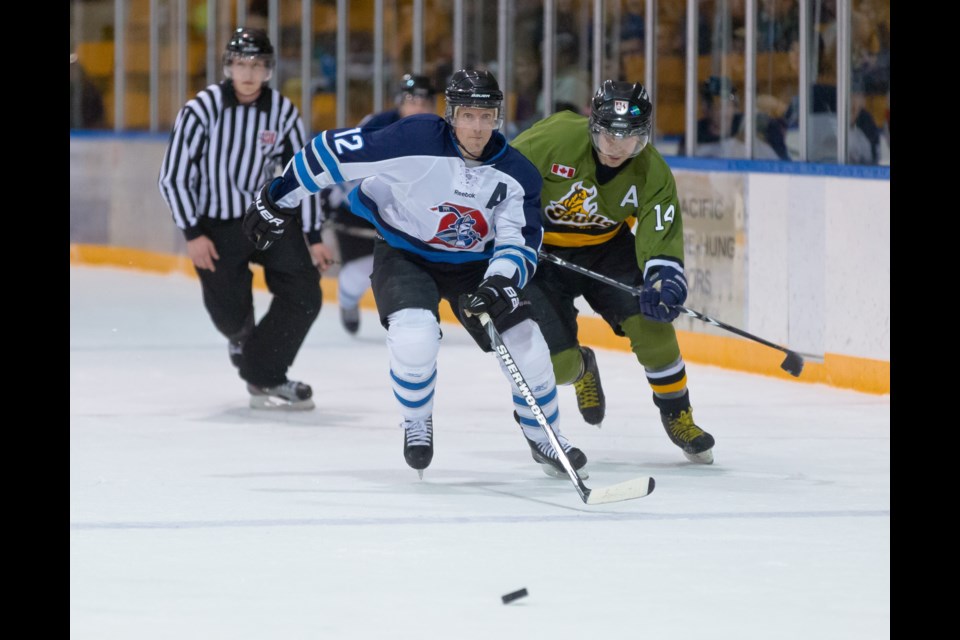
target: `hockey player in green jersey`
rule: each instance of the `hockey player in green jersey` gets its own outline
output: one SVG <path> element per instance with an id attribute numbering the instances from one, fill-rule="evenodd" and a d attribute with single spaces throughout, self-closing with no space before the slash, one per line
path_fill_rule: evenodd
<path id="1" fill-rule="evenodd" d="M 642 84 L 606 80 L 593 97 L 590 118 L 564 111 L 542 120 L 516 137 L 511 144 L 536 165 L 542 175 L 541 213 L 544 229 L 543 251 L 632 286 L 644 287 L 639 297 L 542 259 L 535 275 L 526 289 L 550 349 L 557 384 L 573 384 L 584 421 L 599 426 L 605 414 L 605 401 L 594 352 L 578 343 L 576 298 L 582 295 L 591 308 L 602 316 L 617 335 L 626 336 L 645 373 L 668 436 L 692 462 L 712 464 L 714 438 L 694 423 L 684 364 L 672 322 L 680 313 L 674 305 L 684 304 L 687 294 L 684 267 L 683 227 L 676 185 L 670 168 L 649 141 L 652 105 Z"/>

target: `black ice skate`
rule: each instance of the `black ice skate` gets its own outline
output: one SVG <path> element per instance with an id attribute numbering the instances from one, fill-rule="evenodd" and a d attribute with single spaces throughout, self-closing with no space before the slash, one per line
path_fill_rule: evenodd
<path id="1" fill-rule="evenodd" d="M 433 445 L 432 416 L 423 419 L 413 420 L 405 420 L 400 426 L 404 428 L 404 457 L 407 464 L 418 472 L 421 480 L 423 476 L 423 472 L 431 463 L 433 455 Z"/>
<path id="2" fill-rule="evenodd" d="M 352 335 L 354 335 L 358 332 L 360 323 L 360 313 L 358 307 L 346 307 L 340 306 L 340 314 L 341 322 L 345 330 Z"/>
<path id="3" fill-rule="evenodd" d="M 530 446 L 533 459 L 540 465 L 546 475 L 557 478 L 568 478 L 567 472 L 557 457 L 555 450 L 544 432 L 542 441 L 531 440 L 524 431 L 524 436 Z M 564 436 L 557 434 L 558 439 L 572 466 L 582 480 L 589 479 L 589 474 L 584 467 L 587 462 L 587 457 L 581 450 L 571 445 Z"/>
<path id="4" fill-rule="evenodd" d="M 307 410 L 313 409 L 315 405 L 311 398 L 312 390 L 310 386 L 301 382 L 289 380 L 279 385 L 268 387 L 259 387 L 248 383 L 247 388 L 250 395 L 250 407 L 256 409 Z"/>
<path id="5" fill-rule="evenodd" d="M 713 459 L 712 449 L 715 443 L 713 436 L 703 430 L 693 422 L 692 408 L 688 408 L 676 414 L 661 413 L 662 423 L 672 442 L 683 450 L 685 456 L 692 462 L 703 464 L 713 464 Z"/>
<path id="6" fill-rule="evenodd" d="M 585 422 L 600 427 L 605 414 L 605 396 L 602 388 L 596 359 L 593 350 L 587 347 L 580 347 L 584 365 L 584 371 L 580 378 L 573 383 L 576 393 L 578 408 Z"/>

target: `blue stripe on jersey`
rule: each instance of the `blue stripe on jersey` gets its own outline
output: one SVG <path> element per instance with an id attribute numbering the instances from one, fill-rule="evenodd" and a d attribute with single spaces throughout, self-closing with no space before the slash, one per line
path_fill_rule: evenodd
<path id="1" fill-rule="evenodd" d="M 303 151 L 297 153 L 294 157 L 297 175 L 300 177 L 300 180 L 304 187 L 306 189 L 311 193 L 316 193 L 320 190 L 315 181 L 312 173 L 308 170 L 304 161 L 304 156 Z"/>
<path id="2" fill-rule="evenodd" d="M 464 251 L 449 252 L 433 249 L 421 241 L 401 233 L 397 230 L 385 224 L 376 212 L 377 206 L 370 198 L 363 194 L 359 186 L 350 192 L 348 198 L 351 212 L 373 224 L 383 238 L 390 246 L 413 253 L 429 261 L 456 264 L 484 261 L 489 261 L 492 256 L 493 241 L 489 241 L 484 251 L 475 253 Z"/>
<path id="3" fill-rule="evenodd" d="M 517 266 L 519 278 L 518 281 L 518 287 L 522 288 L 526 286 L 528 280 L 527 269 L 524 260 L 511 253 L 502 253 L 498 250 L 494 255 L 494 259 L 504 259 L 513 263 Z"/>
<path id="4" fill-rule="evenodd" d="M 323 171 L 323 167 L 320 162 L 317 154 L 314 150 L 314 146 L 318 144 L 322 144 L 322 140 L 320 140 L 321 133 L 320 136 L 315 137 L 310 144 L 306 145 L 302 151 L 305 155 L 309 167 L 314 175 L 320 175 Z"/>
<path id="5" fill-rule="evenodd" d="M 534 265 L 537 265 L 537 257 L 538 255 L 536 251 L 530 247 L 517 245 L 500 245 L 497 250 L 498 252 L 507 251 L 515 251 L 520 254 L 527 261 Z"/>
<path id="6" fill-rule="evenodd" d="M 314 140 L 314 147 L 319 155 L 321 161 L 335 182 L 343 182 L 344 178 L 339 170 L 337 161 L 329 152 L 323 142 L 328 131 L 318 136 Z"/>

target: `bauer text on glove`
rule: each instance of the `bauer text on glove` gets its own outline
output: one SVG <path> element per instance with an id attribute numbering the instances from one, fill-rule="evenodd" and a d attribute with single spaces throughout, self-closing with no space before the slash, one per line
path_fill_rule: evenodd
<path id="1" fill-rule="evenodd" d="M 264 184 L 253 203 L 248 206 L 244 215 L 242 225 L 245 235 L 251 240 L 258 250 L 266 250 L 283 235 L 284 231 L 296 217 L 296 211 L 280 207 L 272 203 L 268 192 L 272 183 Z"/>

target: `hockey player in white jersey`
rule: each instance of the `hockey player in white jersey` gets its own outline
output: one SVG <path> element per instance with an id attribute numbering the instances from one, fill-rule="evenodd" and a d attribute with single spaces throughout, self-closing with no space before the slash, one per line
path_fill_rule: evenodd
<path id="1" fill-rule="evenodd" d="M 433 459 L 433 405 L 440 337 L 438 304 L 446 298 L 462 324 L 485 352 L 492 348 L 475 315 L 488 312 L 574 468 L 586 479 L 586 456 L 560 434 L 557 393 L 548 348 L 522 291 L 536 270 L 543 232 L 540 216 L 541 178 L 536 168 L 508 144 L 499 129 L 503 122 L 502 93 L 495 78 L 488 71 L 463 70 L 454 73 L 446 89 L 446 116 L 413 115 L 380 130 L 336 129 L 323 131 L 290 160 L 282 176 L 263 186 L 244 217 L 247 234 L 258 248 L 267 248 L 295 218 L 289 208 L 332 183 L 363 179 L 350 195 L 351 211 L 372 223 L 381 236 L 375 242 L 372 287 L 381 322 L 387 331 L 391 383 L 403 420 L 405 461 L 422 475 Z M 549 476 L 567 477 L 544 430 L 501 362 L 501 368 L 511 385 L 514 409 L 533 457 Z"/>

